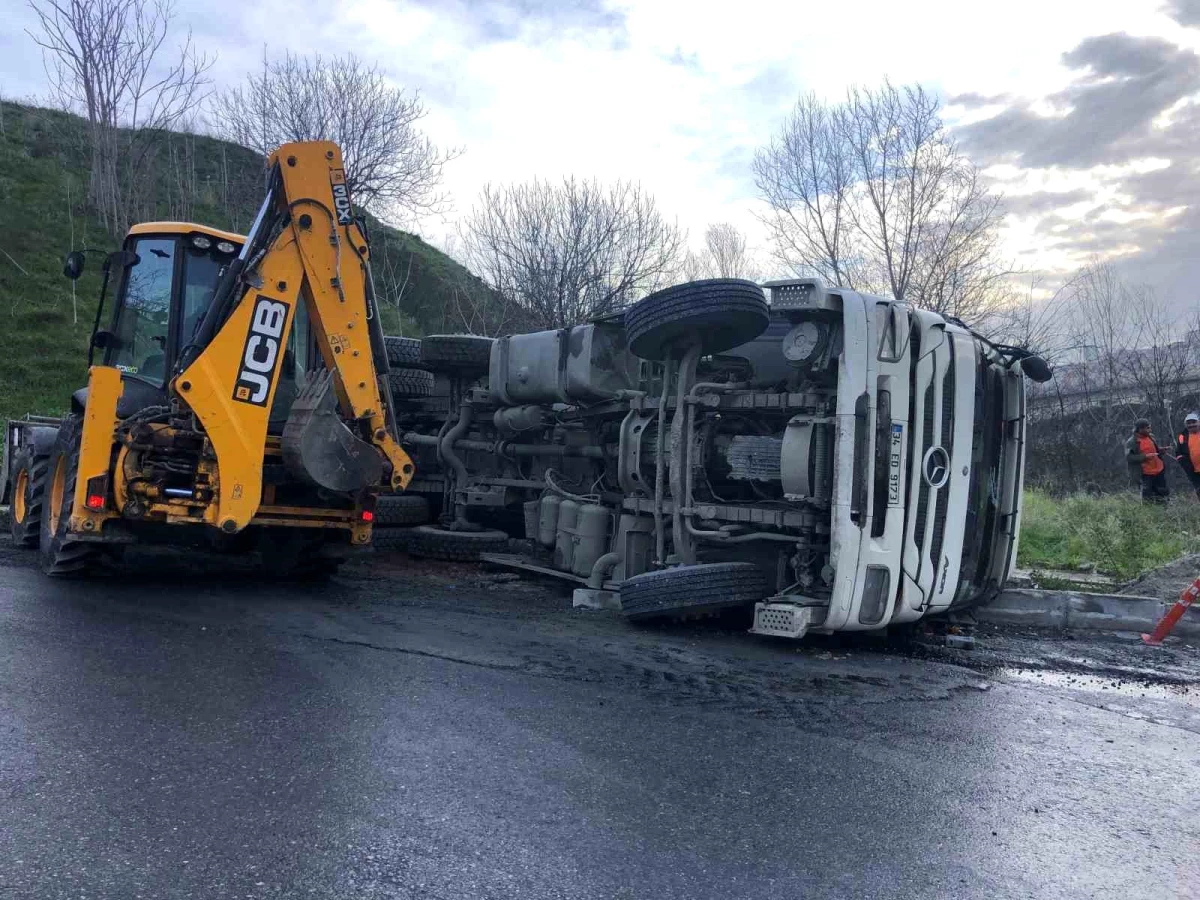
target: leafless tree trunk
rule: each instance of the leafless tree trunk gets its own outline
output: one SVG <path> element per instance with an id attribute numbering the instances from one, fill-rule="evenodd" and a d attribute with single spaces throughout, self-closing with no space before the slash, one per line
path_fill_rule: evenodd
<path id="1" fill-rule="evenodd" d="M 992 307 L 1006 271 L 996 261 L 1000 212 L 997 198 L 986 190 L 975 167 L 960 154 L 941 122 L 938 101 L 919 86 L 899 89 L 887 82 L 877 90 L 852 88 L 843 103 L 828 106 L 811 95 L 802 97 L 773 140 L 758 152 L 754 164 L 756 183 L 770 210 L 762 219 L 770 230 L 777 258 L 799 274 L 816 274 L 849 288 L 889 293 L 902 300 L 969 320 L 977 320 Z"/>
<path id="2" fill-rule="evenodd" d="M 611 186 L 568 178 L 557 184 L 538 180 L 508 187 L 486 186 L 463 228 L 468 260 L 480 275 L 537 328 L 562 327 L 622 308 L 678 267 L 683 241 L 679 227 L 662 216 L 652 197 L 636 184 L 621 181 Z"/>
<path id="3" fill-rule="evenodd" d="M 395 219 L 398 215 L 436 211 L 445 208 L 447 198 L 440 191 L 444 166 L 462 151 L 438 149 L 416 126 L 427 113 L 418 94 L 394 88 L 380 67 L 366 64 L 353 55 L 331 58 L 298 56 L 287 52 L 282 60 L 271 60 L 264 55 L 262 73 L 248 75 L 244 83 L 218 96 L 212 115 L 216 128 L 225 138 L 266 155 L 284 141 L 333 140 L 343 151 L 348 183 L 356 203 L 383 219 Z"/>
<path id="4" fill-rule="evenodd" d="M 194 49 L 189 32 L 178 50 L 170 53 L 165 46 L 174 10 L 172 0 L 35 0 L 29 4 L 37 16 L 39 32 L 31 36 L 42 47 L 53 95 L 61 108 L 85 114 L 89 124 L 91 160 L 90 195 L 107 229 L 120 234 L 153 198 L 154 183 L 147 173 L 161 133 L 172 129 L 204 97 L 211 60 Z"/>

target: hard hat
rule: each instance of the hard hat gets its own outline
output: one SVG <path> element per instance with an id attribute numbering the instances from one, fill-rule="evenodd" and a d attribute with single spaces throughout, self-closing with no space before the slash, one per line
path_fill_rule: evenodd
<path id="1" fill-rule="evenodd" d="M 1196 422 L 1200 422 L 1200 413 L 1194 412 L 1190 412 L 1185 418 L 1185 423 Z"/>

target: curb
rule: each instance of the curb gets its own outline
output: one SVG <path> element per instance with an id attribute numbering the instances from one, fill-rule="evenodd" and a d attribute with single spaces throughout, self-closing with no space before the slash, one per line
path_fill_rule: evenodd
<path id="1" fill-rule="evenodd" d="M 1151 598 L 1109 594 L 1095 594 L 1062 590 L 1005 589 L 989 604 L 972 610 L 978 620 L 1000 624 L 1072 629 L 1149 632 L 1174 603 Z M 1200 637 L 1200 607 L 1192 606 L 1171 632 L 1173 636 Z"/>

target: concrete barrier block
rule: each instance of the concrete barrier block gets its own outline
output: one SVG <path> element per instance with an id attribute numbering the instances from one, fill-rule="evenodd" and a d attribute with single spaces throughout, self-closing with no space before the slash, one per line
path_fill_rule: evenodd
<path id="1" fill-rule="evenodd" d="M 992 623 L 1068 629 L 1110 630 L 1144 632 L 1150 631 L 1173 604 L 1153 598 L 1108 594 L 1096 594 L 1063 590 L 1005 589 L 992 603 L 974 610 L 978 619 Z M 1192 606 L 1171 634 L 1189 637 L 1200 636 L 1200 607 Z"/>

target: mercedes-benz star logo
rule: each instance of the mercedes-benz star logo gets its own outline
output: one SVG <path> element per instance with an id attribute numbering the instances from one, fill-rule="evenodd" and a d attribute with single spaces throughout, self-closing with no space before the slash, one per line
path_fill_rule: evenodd
<path id="1" fill-rule="evenodd" d="M 945 449 L 938 445 L 929 449 L 924 457 L 922 470 L 924 479 L 929 486 L 935 489 L 939 489 L 944 486 L 949 477 L 949 457 Z"/>

